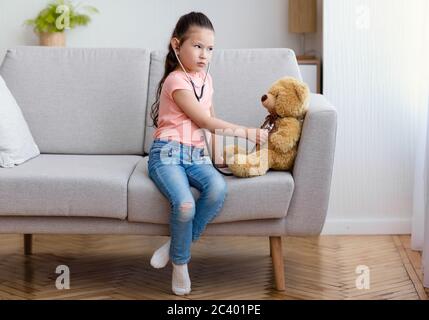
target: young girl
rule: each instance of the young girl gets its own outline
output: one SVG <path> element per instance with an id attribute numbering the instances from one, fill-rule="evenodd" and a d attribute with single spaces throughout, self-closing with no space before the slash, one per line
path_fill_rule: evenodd
<path id="1" fill-rule="evenodd" d="M 213 88 L 212 79 L 208 72 L 214 45 L 214 29 L 209 19 L 202 13 L 192 12 L 181 17 L 177 23 L 172 35 L 165 63 L 165 73 L 158 86 L 156 100 L 151 109 L 151 118 L 156 129 L 153 135 L 154 140 L 149 153 L 148 169 L 150 177 L 159 189 L 168 199 L 171 205 L 170 222 L 170 238 L 165 244 L 155 251 L 151 259 L 151 265 L 156 268 L 165 267 L 171 257 L 173 267 L 172 280 L 172 291 L 178 295 L 190 294 L 191 286 L 187 265 L 191 257 L 190 251 L 191 243 L 199 239 L 207 224 L 215 218 L 222 208 L 227 192 L 227 187 L 223 176 L 213 167 L 212 160 L 204 155 L 205 142 L 202 130 L 207 129 L 213 134 L 218 129 L 230 129 L 226 135 L 247 138 L 258 144 L 263 144 L 267 140 L 268 131 L 255 128 L 248 128 L 224 121 L 214 117 L 214 108 L 212 102 Z M 190 185 L 200 190 L 200 195 L 196 203 L 190 189 Z"/>

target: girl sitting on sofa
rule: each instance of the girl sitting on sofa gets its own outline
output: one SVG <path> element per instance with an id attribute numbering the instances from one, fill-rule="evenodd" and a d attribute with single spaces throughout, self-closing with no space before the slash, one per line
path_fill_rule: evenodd
<path id="1" fill-rule="evenodd" d="M 219 162 L 204 155 L 204 129 L 217 134 L 247 138 L 258 144 L 264 144 L 268 137 L 268 131 L 257 128 L 250 128 L 227 122 L 215 117 L 212 101 L 213 85 L 209 70 L 214 44 L 214 29 L 212 23 L 203 13 L 193 12 L 180 17 L 172 34 L 165 63 L 165 72 L 159 84 L 155 102 L 151 108 L 151 118 L 156 129 L 153 135 L 154 140 L 149 153 L 148 169 L 150 178 L 169 201 L 171 206 L 170 219 L 170 239 L 155 251 L 151 259 L 151 265 L 156 268 L 163 268 L 171 258 L 173 268 L 172 279 L 172 291 L 178 295 L 190 294 L 191 284 L 187 265 L 191 258 L 191 243 L 197 241 L 209 222 L 213 220 L 221 210 L 227 193 L 227 187 L 224 178 L 213 166 L 212 161 Z M 200 190 L 200 195 L 196 203 L 190 189 L 190 185 Z"/>

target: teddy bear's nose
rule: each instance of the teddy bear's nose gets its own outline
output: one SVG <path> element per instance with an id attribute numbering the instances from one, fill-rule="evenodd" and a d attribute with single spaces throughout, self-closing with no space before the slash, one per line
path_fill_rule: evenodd
<path id="1" fill-rule="evenodd" d="M 263 95 L 261 98 L 261 100 L 263 103 L 266 99 L 267 101 L 268 96 L 267 95 Z"/>

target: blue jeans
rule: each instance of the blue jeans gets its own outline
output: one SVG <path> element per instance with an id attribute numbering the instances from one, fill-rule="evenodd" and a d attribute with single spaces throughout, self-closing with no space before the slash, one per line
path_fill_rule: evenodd
<path id="1" fill-rule="evenodd" d="M 227 193 L 227 185 L 222 175 L 215 170 L 209 157 L 204 155 L 204 148 L 199 148 L 171 140 L 155 139 L 151 147 L 149 154 L 148 169 L 150 178 L 169 201 L 171 209 L 170 216 L 170 233 L 171 237 L 170 258 L 176 264 L 183 264 L 188 263 L 191 257 L 190 250 L 192 242 L 198 240 L 208 223 L 212 221 L 221 210 Z M 191 185 L 200 191 L 200 195 L 196 203 L 190 189 Z"/>

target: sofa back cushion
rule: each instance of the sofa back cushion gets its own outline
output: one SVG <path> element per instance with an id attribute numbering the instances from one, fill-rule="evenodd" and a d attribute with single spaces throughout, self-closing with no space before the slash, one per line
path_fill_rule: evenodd
<path id="1" fill-rule="evenodd" d="M 43 153 L 88 154 L 143 154 L 143 142 L 150 53 L 146 50 L 122 48 L 117 49 L 103 48 L 55 48 L 31 47 L 19 47 L 8 50 L 0 70 L 2 75 L 21 108 L 35 141 Z"/>
<path id="2" fill-rule="evenodd" d="M 236 49 L 214 50 L 210 71 L 213 79 L 214 91 L 213 102 L 216 116 L 224 120 L 238 124 L 247 126 L 260 127 L 267 114 L 261 103 L 261 97 L 277 79 L 286 76 L 290 76 L 302 79 L 294 52 L 286 48 L 266 48 L 262 49 Z M 152 120 L 150 116 L 150 107 L 154 103 L 157 87 L 164 73 L 164 66 L 167 50 L 160 50 L 151 52 L 151 59 L 148 98 L 148 105 L 146 117 L 145 152 L 149 152 L 153 139 L 153 133 Z"/>

